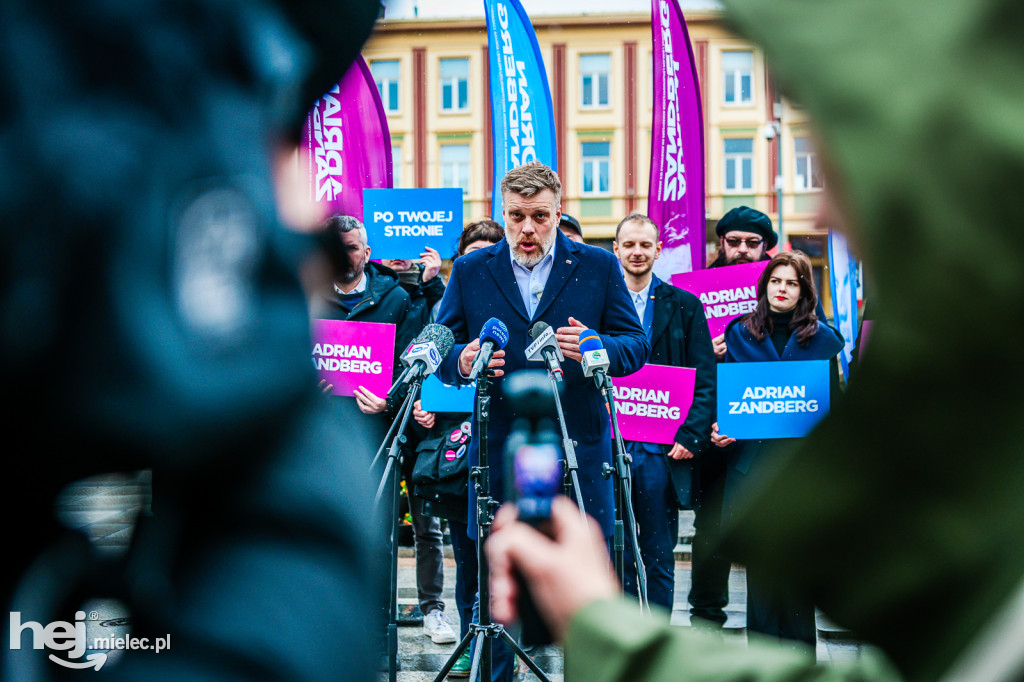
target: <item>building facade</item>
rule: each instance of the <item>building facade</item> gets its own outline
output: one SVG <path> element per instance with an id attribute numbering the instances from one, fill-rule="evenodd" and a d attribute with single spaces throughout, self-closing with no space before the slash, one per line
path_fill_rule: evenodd
<path id="1" fill-rule="evenodd" d="M 612 14 L 531 16 L 543 57 L 553 98 L 559 173 L 563 183 L 563 210 L 579 218 L 588 242 L 608 244 L 620 219 L 633 210 L 647 211 L 653 103 L 651 26 L 648 12 Z M 719 10 L 685 11 L 702 94 L 705 140 L 706 198 L 709 256 L 717 244 L 713 228 L 719 217 L 735 206 L 748 205 L 765 212 L 778 224 L 777 178 L 781 151 L 782 212 L 785 237 L 793 247 L 808 252 L 819 268 L 827 257 L 825 233 L 813 225 L 823 180 L 806 115 L 797 107 L 776 97 L 761 51 L 726 31 Z M 482 12 L 479 17 L 382 19 L 363 52 L 382 94 L 392 136 L 395 187 L 461 187 L 466 221 L 490 215 L 492 178 L 491 132 L 486 25 Z"/>

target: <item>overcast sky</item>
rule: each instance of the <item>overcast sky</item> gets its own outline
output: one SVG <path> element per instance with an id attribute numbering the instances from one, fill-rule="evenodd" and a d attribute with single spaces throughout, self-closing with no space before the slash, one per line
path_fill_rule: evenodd
<path id="1" fill-rule="evenodd" d="M 437 17 L 484 17 L 483 0 L 384 0 L 386 7 L 385 18 Z M 520 0 L 528 15 L 532 16 L 548 14 L 593 14 L 615 12 L 650 12 L 651 6 L 650 0 L 560 0 L 556 2 L 549 0 Z M 722 9 L 718 0 L 680 0 L 680 5 L 684 10 L 695 9 Z"/>

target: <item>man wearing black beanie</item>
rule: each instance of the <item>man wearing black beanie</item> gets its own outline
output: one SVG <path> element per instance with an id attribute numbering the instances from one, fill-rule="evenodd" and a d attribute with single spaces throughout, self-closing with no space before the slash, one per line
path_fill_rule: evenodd
<path id="1" fill-rule="evenodd" d="M 717 258 L 707 267 L 711 268 L 769 259 L 767 252 L 778 243 L 778 235 L 774 232 L 770 218 L 766 214 L 745 206 L 740 206 L 731 210 L 720 219 L 716 227 L 716 232 L 720 240 L 720 247 Z"/>

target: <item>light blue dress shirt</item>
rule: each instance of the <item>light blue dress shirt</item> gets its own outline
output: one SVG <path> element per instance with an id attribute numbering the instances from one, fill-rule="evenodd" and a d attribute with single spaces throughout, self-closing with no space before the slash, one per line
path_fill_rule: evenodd
<path id="1" fill-rule="evenodd" d="M 629 290 L 629 294 L 634 304 L 639 319 L 642 325 L 643 324 L 646 307 L 648 303 L 650 290 L 653 279 L 640 291 L 636 292 Z"/>
<path id="2" fill-rule="evenodd" d="M 557 244 L 557 240 L 546 256 L 536 265 L 531 270 L 517 263 L 512 255 L 512 249 L 510 244 L 510 256 L 512 263 L 512 267 L 523 301 L 531 319 L 532 319 L 541 299 L 552 269 Z"/>

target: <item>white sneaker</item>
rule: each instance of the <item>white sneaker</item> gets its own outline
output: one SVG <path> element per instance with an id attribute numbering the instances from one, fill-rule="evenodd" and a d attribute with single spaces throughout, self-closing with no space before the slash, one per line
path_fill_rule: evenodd
<path id="1" fill-rule="evenodd" d="M 457 637 L 442 610 L 436 609 L 425 614 L 423 622 L 423 634 L 431 638 L 435 644 L 447 644 L 457 642 Z"/>

